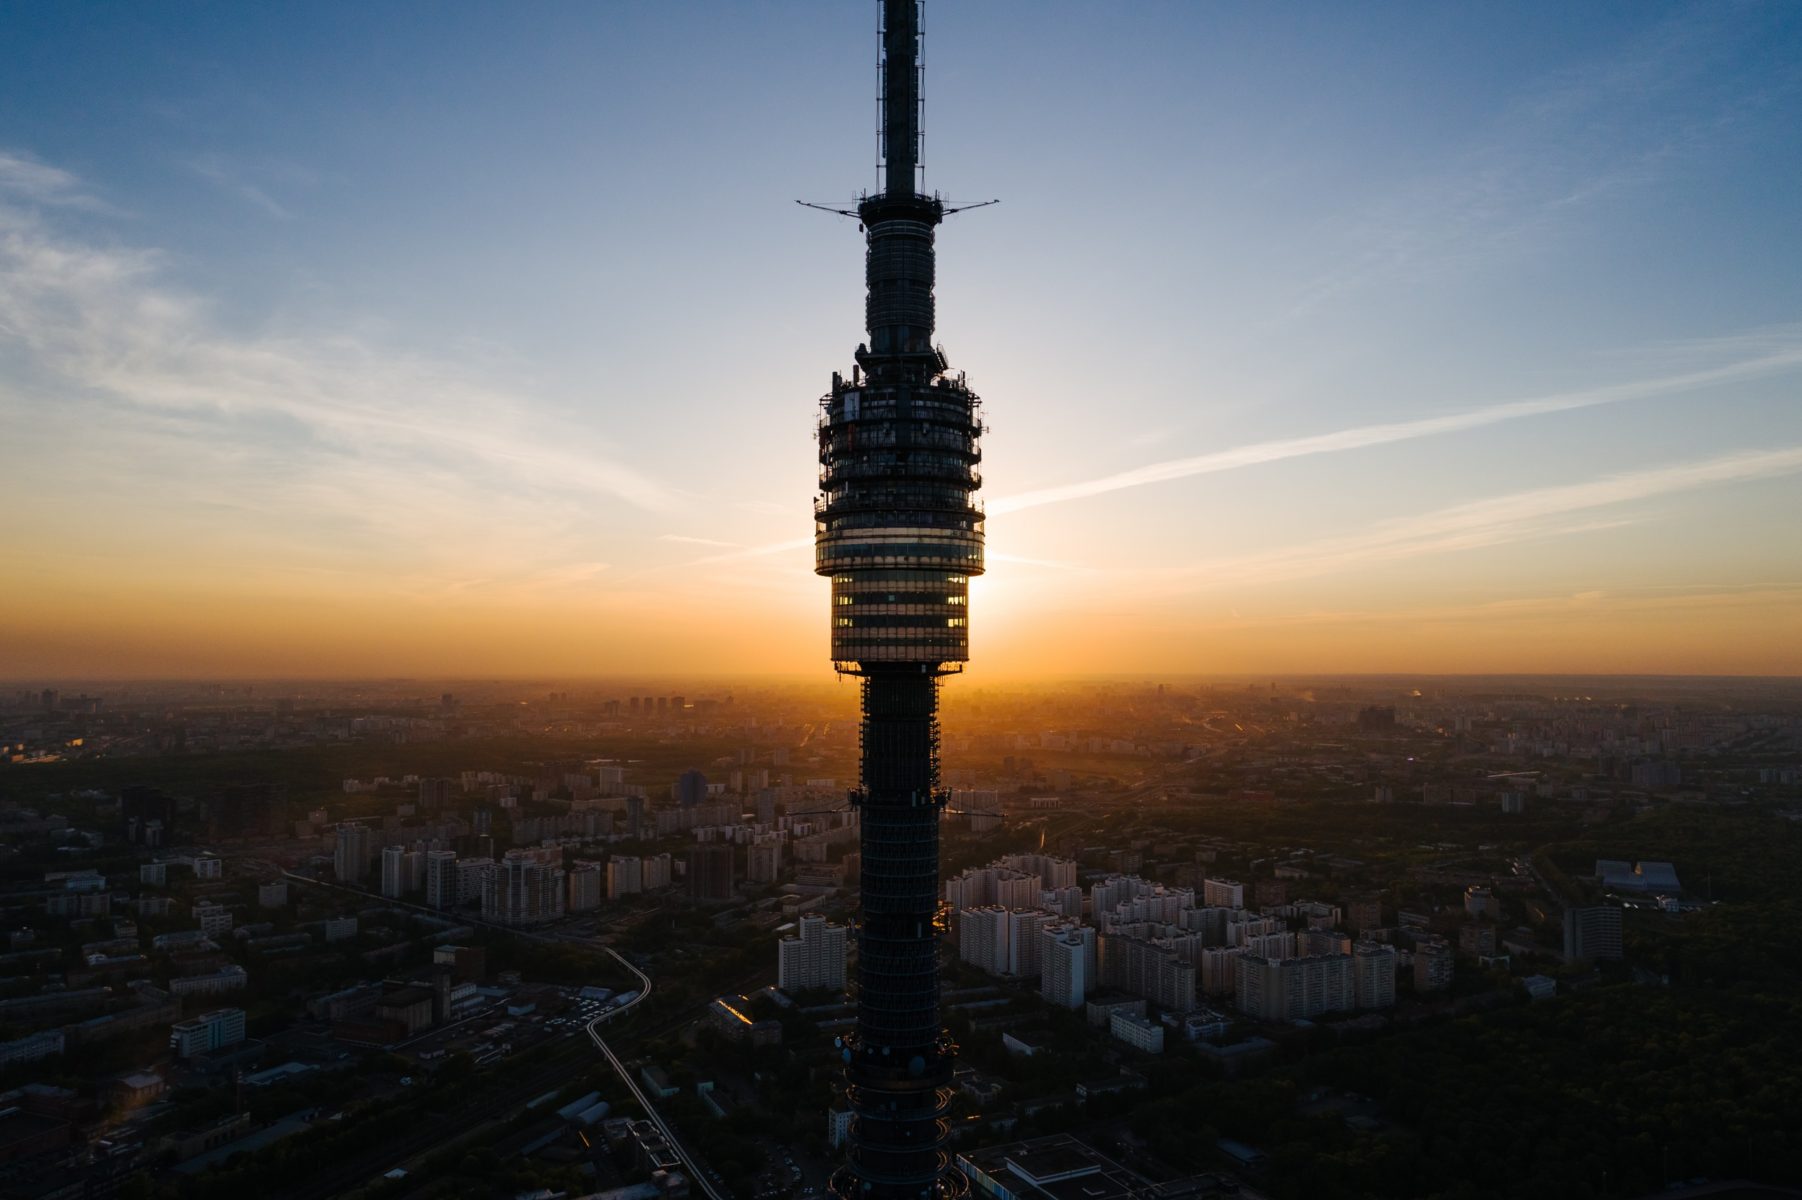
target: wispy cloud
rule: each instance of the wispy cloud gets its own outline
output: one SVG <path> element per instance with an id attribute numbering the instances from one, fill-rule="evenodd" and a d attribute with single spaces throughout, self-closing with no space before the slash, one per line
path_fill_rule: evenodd
<path id="1" fill-rule="evenodd" d="M 1087 572 L 1095 569 L 1084 564 L 1069 561 L 1029 557 L 997 552 L 989 552 L 986 556 L 988 562 L 1027 566 L 1067 572 Z"/>
<path id="2" fill-rule="evenodd" d="M 213 153 L 191 161 L 187 165 L 195 174 L 276 219 L 285 221 L 293 219 L 295 213 L 222 156 Z"/>
<path id="3" fill-rule="evenodd" d="M 1287 581 L 1424 556 L 1619 527 L 1632 518 L 1597 516 L 1595 510 L 1687 491 L 1802 472 L 1802 445 L 1765 451 L 1744 452 L 1484 499 L 1426 514 L 1381 522 L 1361 532 L 1253 554 L 1171 568 L 1147 568 L 1137 573 L 1145 579 L 1163 581 L 1175 591 Z"/>
<path id="4" fill-rule="evenodd" d="M 267 555 L 245 532 L 259 525 L 273 543 L 289 536 L 315 556 L 386 553 L 397 578 L 413 563 L 448 573 L 457 558 L 478 551 L 496 560 L 498 578 L 517 578 L 570 561 L 593 563 L 596 504 L 618 503 L 648 511 L 674 511 L 684 495 L 627 464 L 591 434 L 561 425 L 529 396 L 488 382 L 481 366 L 397 350 L 345 332 L 234 332 L 204 299 L 173 284 L 165 257 L 153 248 L 98 244 L 60 228 L 44 204 L 75 205 L 82 182 L 63 171 L 12 155 L 0 162 L 0 347 L 6 354 L 0 401 L 9 429 L 6 475 L 42 474 L 50 450 L 65 477 L 82 477 L 84 503 L 112 502 L 115 521 L 129 524 L 145 507 L 178 514 L 188 526 L 184 555 L 236 538 L 236 554 Z M 134 504 L 132 488 L 151 488 Z"/>
<path id="5" fill-rule="evenodd" d="M 1295 438 L 1267 440 L 1204 454 L 1156 462 L 1088 480 L 1020 493 L 990 501 L 986 510 L 993 516 L 1135 488 L 1310 456 L 1330 454 L 1474 430 L 1521 419 L 1693 391 L 1736 382 L 1802 370 L 1802 334 L 1793 329 L 1771 329 L 1714 340 L 1698 340 L 1668 347 L 1666 356 L 1689 367 L 1662 375 L 1499 403 L 1431 417 L 1361 426 Z M 695 560 L 695 565 L 752 559 L 798 550 L 812 545 L 812 538 L 799 538 L 740 549 Z M 1690 365 L 1697 357 L 1717 357 L 1723 349 L 1741 355 L 1728 362 L 1698 367 Z"/>
<path id="6" fill-rule="evenodd" d="M 76 208 L 107 212 L 108 206 L 82 189 L 79 180 L 70 172 L 41 162 L 27 155 L 0 150 L 0 196 L 33 204 Z"/>
<path id="7" fill-rule="evenodd" d="M 1735 381 L 1802 369 L 1802 338 L 1794 335 L 1754 356 L 1724 364 L 1680 373 L 1512 401 L 1409 421 L 1374 424 L 1296 438 L 1271 440 L 1190 457 L 1167 460 L 1080 482 L 1026 492 L 990 502 L 989 512 L 1000 514 L 1132 488 L 1306 456 L 1334 453 L 1466 431 L 1526 418 L 1705 388 Z"/>
<path id="8" fill-rule="evenodd" d="M 1596 589 L 1551 595 L 1511 597 L 1467 604 L 1441 604 L 1359 609 L 1313 609 L 1295 612 L 1241 614 L 1236 608 L 1229 613 L 1235 622 L 1249 627 L 1280 626 L 1470 624 L 1490 628 L 1501 622 L 1546 618 L 1560 620 L 1576 615 L 1679 612 L 1701 609 L 1778 606 L 1794 608 L 1802 599 L 1802 582 L 1759 582 L 1740 585 L 1700 584 L 1666 587 Z"/>
<path id="9" fill-rule="evenodd" d="M 704 537 L 666 533 L 661 535 L 659 540 L 675 543 L 721 548 L 742 549 L 742 544 Z"/>
<path id="10" fill-rule="evenodd" d="M 805 549 L 814 546 L 814 537 L 804 537 L 739 549 L 720 554 L 710 555 L 694 560 L 688 565 L 697 566 L 742 561 Z"/>
<path id="11" fill-rule="evenodd" d="M 1547 236 L 1624 190 L 1650 185 L 1696 161 L 1777 92 L 1796 86 L 1795 56 L 1763 55 L 1751 45 L 1762 25 L 1721 6 L 1682 9 L 1623 45 L 1527 84 L 1440 172 L 1405 181 L 1350 215 L 1333 231 L 1344 252 L 1299 287 L 1290 316 L 1371 285 L 1419 278 L 1488 258 L 1555 243 Z M 1768 75 L 1760 79 L 1750 64 L 1766 58 Z"/>

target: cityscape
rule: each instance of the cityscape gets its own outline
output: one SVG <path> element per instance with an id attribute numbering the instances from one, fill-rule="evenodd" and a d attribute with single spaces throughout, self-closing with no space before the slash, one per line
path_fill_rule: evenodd
<path id="1" fill-rule="evenodd" d="M 1793 865 L 1802 841 L 1802 688 L 1790 681 L 1329 679 L 946 689 L 939 1008 L 956 1047 L 946 1152 L 979 1194 L 1055 1195 L 1064 1177 L 1133 1196 L 1441 1195 L 1483 1170 L 1493 1194 L 1654 1194 L 1673 1180 L 1787 1179 L 1798 1154 L 1781 1080 L 1795 1063 Z M 407 684 L 85 685 L 5 695 L 6 952 L 3 1170 L 12 1194 L 271 1195 L 824 1196 L 851 1121 L 838 1045 L 854 1026 L 861 813 L 846 801 L 859 759 L 857 698 L 846 688 L 685 684 L 681 695 L 649 681 L 624 688 L 461 683 L 442 693 Z M 1731 1116 L 1732 1136 L 1693 1118 L 1698 1104 Z"/>
<path id="2" fill-rule="evenodd" d="M 1349 8 L 1039 4 L 349 5 L 6 6 L 0 69 L 0 488 L 12 516 L 0 603 L 0 1200 L 1540 1200 L 1782 1200 L 1801 1196 L 1802 863 L 1802 206 L 1802 11 L 1784 4 Z"/>

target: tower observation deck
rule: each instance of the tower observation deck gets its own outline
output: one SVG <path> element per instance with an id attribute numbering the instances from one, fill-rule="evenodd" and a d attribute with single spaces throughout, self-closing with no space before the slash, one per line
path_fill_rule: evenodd
<path id="1" fill-rule="evenodd" d="M 882 0 L 881 58 L 882 187 L 855 208 L 866 238 L 866 332 L 849 379 L 835 373 L 819 421 L 820 493 L 816 501 L 816 572 L 831 579 L 831 654 L 837 671 L 861 677 L 861 787 L 851 795 L 861 822 L 862 904 L 857 924 L 856 1029 L 839 1041 L 853 1113 L 846 1160 L 830 1185 L 839 1200 L 958 1200 L 968 1189 L 946 1150 L 954 1048 L 939 1022 L 936 914 L 939 890 L 939 819 L 946 797 L 938 788 L 937 688 L 940 677 L 959 670 L 968 657 L 968 580 L 983 571 L 983 513 L 973 494 L 980 488 L 979 400 L 934 344 L 934 237 L 947 206 L 917 188 L 920 141 L 919 0 Z"/>

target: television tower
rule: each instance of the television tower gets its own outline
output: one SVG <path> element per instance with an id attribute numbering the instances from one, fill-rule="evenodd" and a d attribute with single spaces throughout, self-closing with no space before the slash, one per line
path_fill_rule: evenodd
<path id="1" fill-rule="evenodd" d="M 850 796 L 861 822 L 861 905 L 857 925 L 857 1029 L 839 1041 L 853 1113 L 846 1160 L 830 1185 L 839 1200 L 955 1200 L 969 1190 L 946 1150 L 954 1048 L 938 1017 L 939 819 L 948 795 L 940 790 L 936 704 L 939 677 L 959 670 L 968 657 L 968 582 L 983 569 L 983 512 L 973 493 L 980 487 L 978 399 L 934 344 L 934 230 L 953 209 L 917 188 L 920 141 L 919 0 L 882 0 L 880 41 L 882 187 L 851 210 L 866 237 L 867 343 L 858 346 L 850 379 L 834 374 L 819 423 L 820 494 L 816 500 L 816 572 L 831 579 L 831 651 L 837 671 L 861 677 L 861 787 Z"/>

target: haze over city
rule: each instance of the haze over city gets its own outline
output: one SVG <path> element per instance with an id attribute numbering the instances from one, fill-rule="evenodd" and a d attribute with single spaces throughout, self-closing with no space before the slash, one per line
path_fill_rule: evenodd
<path id="1" fill-rule="evenodd" d="M 925 184 L 956 200 L 1002 199 L 941 228 L 938 337 L 986 398 L 989 573 L 973 583 L 973 679 L 1162 672 L 1525 672 L 1787 674 L 1802 671 L 1802 273 L 1801 13 L 1788 5 L 1301 8 L 945 4 L 926 15 Z M 17 518 L 0 588 L 0 676 L 15 678 L 823 673 L 822 592 L 810 571 L 811 405 L 858 338 L 859 239 L 852 221 L 795 207 L 796 199 L 843 205 L 872 184 L 874 48 L 866 5 L 500 8 L 7 7 L 0 66 L 0 495 Z"/>

